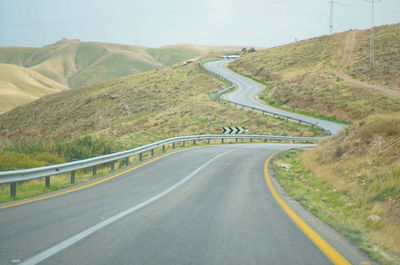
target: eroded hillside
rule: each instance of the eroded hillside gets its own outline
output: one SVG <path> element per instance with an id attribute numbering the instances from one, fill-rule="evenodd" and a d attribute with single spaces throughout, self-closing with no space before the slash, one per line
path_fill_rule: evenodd
<path id="1" fill-rule="evenodd" d="M 247 54 L 233 63 L 231 67 L 237 71 L 268 83 L 268 88 L 259 97 L 267 103 L 286 109 L 317 115 L 321 114 L 330 117 L 336 117 L 341 120 L 352 121 L 377 113 L 387 113 L 400 110 L 400 82 L 399 78 L 400 60 L 399 34 L 400 24 L 380 27 L 376 28 L 376 64 L 369 63 L 368 31 L 353 31 L 301 41 L 287 45 Z M 355 42 L 348 41 L 348 35 L 354 35 Z"/>

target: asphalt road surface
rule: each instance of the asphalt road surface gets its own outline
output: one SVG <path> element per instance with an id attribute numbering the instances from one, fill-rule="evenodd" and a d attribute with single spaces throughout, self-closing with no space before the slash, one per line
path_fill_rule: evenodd
<path id="1" fill-rule="evenodd" d="M 259 102 L 255 99 L 257 94 L 262 90 L 262 86 L 250 79 L 242 76 L 233 72 L 225 67 L 226 63 L 232 60 L 221 60 L 219 61 L 212 61 L 205 64 L 206 69 L 226 78 L 238 86 L 238 89 L 231 93 L 227 94 L 227 99 L 232 102 L 241 104 L 249 107 L 253 107 L 265 110 L 266 111 L 298 119 L 309 122 L 315 124 L 324 129 L 334 134 L 340 131 L 345 125 L 333 122 L 319 119 L 295 113 L 290 112 L 275 108 L 271 106 L 266 105 Z"/>
<path id="2" fill-rule="evenodd" d="M 229 144 L 193 149 L 172 154 L 116 178 L 88 188 L 52 198 L 7 208 L 0 209 L 0 264 L 99 264 L 183 264 L 228 264 L 315 265 L 332 264 L 325 256 L 303 233 L 277 204 L 266 185 L 263 172 L 264 161 L 272 153 L 294 147 L 299 148 L 307 145 L 275 144 Z M 363 257 L 351 254 L 349 258 L 359 262 Z M 350 253 L 348 247 L 339 242 L 338 246 Z"/>

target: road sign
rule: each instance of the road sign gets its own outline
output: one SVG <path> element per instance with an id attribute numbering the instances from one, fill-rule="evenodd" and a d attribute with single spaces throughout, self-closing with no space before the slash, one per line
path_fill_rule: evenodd
<path id="1" fill-rule="evenodd" d="M 226 134 L 242 134 L 247 130 L 243 127 L 223 127 L 223 133 Z"/>

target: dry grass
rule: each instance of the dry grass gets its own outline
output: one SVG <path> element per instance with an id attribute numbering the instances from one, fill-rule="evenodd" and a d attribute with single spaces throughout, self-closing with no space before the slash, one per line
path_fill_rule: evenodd
<path id="1" fill-rule="evenodd" d="M 352 207 L 359 207 L 365 214 L 358 216 L 353 216 L 351 220 L 348 220 L 348 224 L 363 232 L 366 238 L 371 244 L 366 246 L 373 249 L 376 245 L 380 251 L 387 251 L 396 258 L 397 262 L 400 262 L 400 206 L 400 116 L 395 114 L 372 116 L 357 124 L 347 128 L 340 134 L 328 140 L 315 149 L 305 152 L 302 156 L 303 164 L 317 176 L 323 179 L 339 191 L 349 195 L 353 201 Z M 368 215 L 376 215 L 381 218 L 379 222 L 375 223 L 367 220 Z"/>
<path id="2" fill-rule="evenodd" d="M 332 71 L 340 65 L 344 52 L 345 40 L 348 33 L 344 32 L 330 36 L 325 36 L 274 48 L 245 55 L 233 63 L 232 67 L 241 73 L 249 75 L 271 84 L 272 88 L 263 92 L 260 96 L 262 100 L 272 105 L 289 110 L 319 114 L 347 121 L 354 121 L 378 113 L 387 113 L 400 110 L 400 104 L 399 100 L 387 96 L 378 91 L 351 84 L 336 77 Z M 370 58 L 365 54 L 368 41 L 365 37 L 367 32 L 359 32 L 359 43 L 353 52 L 353 60 L 345 71 L 368 82 L 373 78 L 379 84 L 397 84 L 400 66 L 398 43 L 400 43 L 399 34 L 400 25 L 395 25 L 388 27 L 382 27 L 377 29 L 377 63 L 377 67 L 369 69 L 365 60 Z"/>
<path id="3" fill-rule="evenodd" d="M 149 48 L 141 46 L 124 45 L 107 43 L 81 42 L 78 40 L 63 40 L 53 44 L 39 48 L 0 47 L 0 62 L 10 64 L 15 64 L 21 66 L 28 67 L 60 83 L 73 88 L 85 86 L 99 82 L 127 75 L 146 71 L 174 64 L 178 62 L 206 55 L 211 52 L 218 52 L 235 49 L 240 51 L 240 47 L 208 46 L 184 45 L 173 45 L 157 48 Z"/>
<path id="4" fill-rule="evenodd" d="M 30 69 L 15 65 L 5 64 L 0 64 L 0 113 L 6 112 L 19 105 L 30 102 L 44 95 L 55 93 L 69 88 L 40 74 Z"/>
<path id="5" fill-rule="evenodd" d="M 400 59 L 400 43 L 399 39 L 400 33 L 400 24 L 396 24 L 394 25 L 390 25 L 379 27 L 375 30 L 375 63 L 373 64 L 369 63 L 369 31 L 363 31 L 358 35 L 357 42 L 355 49 L 356 52 L 351 65 L 346 70 L 346 72 L 355 78 L 373 84 L 386 86 L 400 91 L 400 67 L 399 63 Z"/>
<path id="6" fill-rule="evenodd" d="M 87 135 L 95 135 L 117 140 L 127 147 L 135 146 L 161 139 L 181 135 L 220 133 L 223 126 L 246 126 L 251 134 L 266 134 L 307 136 L 318 135 L 322 133 L 305 126 L 300 127 L 296 124 L 283 121 L 254 113 L 244 112 L 211 100 L 208 95 L 227 85 L 202 72 L 197 64 L 190 64 L 184 67 L 163 68 L 118 79 L 87 87 L 69 90 L 45 97 L 0 116 L 0 134 L 4 136 L 29 136 L 50 138 L 59 140 L 74 139 Z"/>
<path id="7" fill-rule="evenodd" d="M 81 87 L 127 75 L 143 72 L 174 64 L 178 62 L 206 55 L 212 52 L 219 52 L 234 48 L 240 51 L 239 47 L 181 45 L 174 45 L 158 48 L 153 48 L 105 43 L 89 43 L 76 40 L 65 40 L 40 48 L 6 47 L 0 47 L 0 63 L 15 65 L 11 77 L 9 68 L 6 75 L 5 66 L 0 67 L 0 113 L 7 111 L 17 106 L 34 100 L 41 96 L 63 89 Z M 29 93 L 24 92 L 16 95 L 15 91 L 29 88 Z M 49 93 L 44 93 L 44 89 Z M 13 89 L 13 93 L 8 92 Z M 31 77 L 26 78 L 27 74 Z"/>

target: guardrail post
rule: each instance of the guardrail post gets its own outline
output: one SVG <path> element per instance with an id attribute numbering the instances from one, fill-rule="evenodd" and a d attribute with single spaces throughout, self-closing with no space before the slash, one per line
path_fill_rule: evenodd
<path id="1" fill-rule="evenodd" d="M 207 144 L 210 144 L 210 138 L 207 138 Z"/>
<path id="2" fill-rule="evenodd" d="M 193 140 L 193 145 L 196 145 L 196 140 Z"/>
<path id="3" fill-rule="evenodd" d="M 175 142 L 173 142 L 172 145 L 172 149 L 175 149 Z"/>
<path id="4" fill-rule="evenodd" d="M 129 162 L 129 157 L 127 157 L 125 163 L 126 161 L 126 166 L 128 166 L 130 161 Z"/>
<path id="5" fill-rule="evenodd" d="M 45 179 L 45 185 L 46 187 L 50 187 L 50 176 L 46 176 Z"/>
<path id="6" fill-rule="evenodd" d="M 238 142 L 238 138 L 235 138 L 235 142 L 237 143 Z"/>
<path id="7" fill-rule="evenodd" d="M 115 169 L 115 161 L 111 161 L 110 166 L 112 171 L 113 170 Z"/>
<path id="8" fill-rule="evenodd" d="M 224 143 L 224 138 L 221 138 L 221 143 Z"/>
<path id="9" fill-rule="evenodd" d="M 11 183 L 10 184 L 10 196 L 11 198 L 15 198 L 16 196 L 16 191 L 17 183 L 15 182 Z"/>
<path id="10" fill-rule="evenodd" d="M 264 143 L 266 143 L 267 139 L 264 139 Z"/>
<path id="11" fill-rule="evenodd" d="M 165 145 L 163 145 L 162 148 L 162 152 L 165 153 Z"/>
<path id="12" fill-rule="evenodd" d="M 70 179 L 70 183 L 73 184 L 75 183 L 76 171 L 74 170 L 75 171 L 71 171 Z"/>
<path id="13" fill-rule="evenodd" d="M 250 142 L 252 143 L 252 140 L 254 139 L 250 138 Z"/>
<path id="14" fill-rule="evenodd" d="M 98 167 L 94 166 L 92 168 L 92 176 L 95 176 L 97 173 L 97 168 Z"/>
<path id="15" fill-rule="evenodd" d="M 139 153 L 139 161 L 140 163 L 143 159 L 143 153 Z"/>
<path id="16" fill-rule="evenodd" d="M 151 149 L 151 157 L 155 156 L 154 155 L 154 149 Z"/>
<path id="17" fill-rule="evenodd" d="M 185 141 L 182 141 L 182 145 L 184 148 L 185 145 Z"/>

